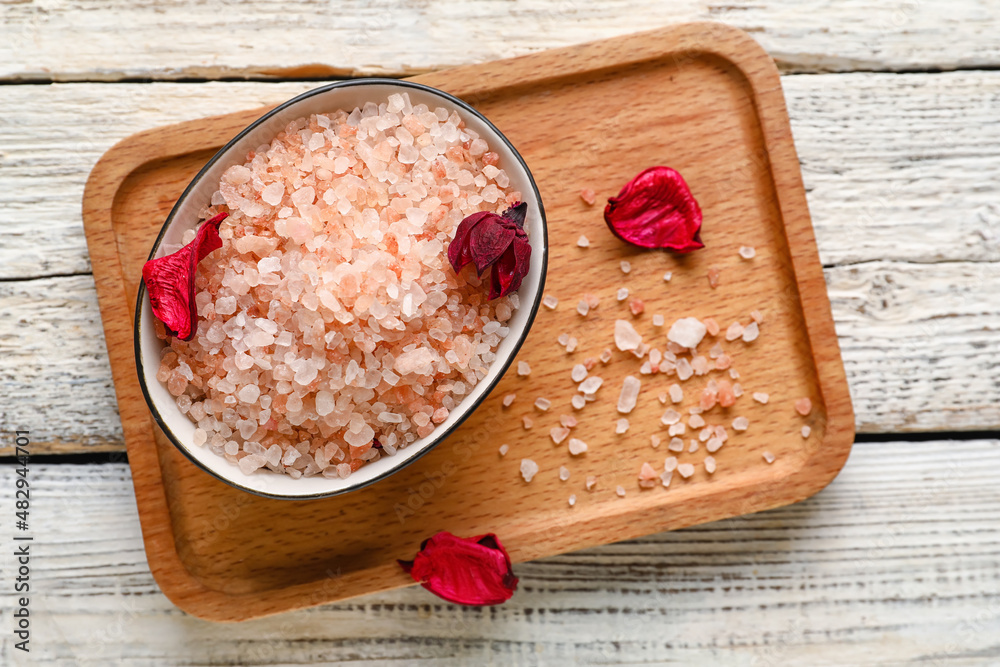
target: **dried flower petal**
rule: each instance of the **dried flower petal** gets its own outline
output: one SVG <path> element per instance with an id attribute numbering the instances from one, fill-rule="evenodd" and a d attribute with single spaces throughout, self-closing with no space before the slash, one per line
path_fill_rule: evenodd
<path id="1" fill-rule="evenodd" d="M 229 213 L 220 213 L 202 224 L 193 240 L 179 250 L 163 257 L 147 261 L 142 270 L 143 281 L 148 292 L 153 314 L 164 324 L 168 333 L 182 340 L 191 340 L 197 328 L 197 310 L 195 300 L 195 277 L 197 264 L 210 253 L 223 245 L 218 233 L 219 224 L 227 217 Z"/>
<path id="2" fill-rule="evenodd" d="M 518 580 L 514 575 L 510 558 L 497 537 L 493 533 L 470 538 L 460 538 L 443 530 L 424 542 L 415 558 L 411 561 L 398 560 L 400 566 L 426 589 L 445 600 L 463 605 L 494 605 L 507 601 L 516 589 Z"/>
<path id="3" fill-rule="evenodd" d="M 664 248 L 685 254 L 705 246 L 700 239 L 700 230 L 702 223 L 702 213 L 686 182 L 678 172 L 668 167 L 658 166 L 643 170 L 623 188 L 617 197 L 610 199 L 605 209 L 605 220 L 612 232 L 624 241 L 646 248 Z"/>
<path id="4" fill-rule="evenodd" d="M 488 268 L 492 267 L 491 278 L 490 300 L 506 295 L 518 289 L 529 268 L 531 249 L 527 236 L 523 228 L 527 207 L 526 202 L 519 202 L 499 215 L 486 211 L 474 213 L 462 220 L 448 249 L 448 257 L 455 271 L 459 273 L 468 263 L 473 263 L 480 276 Z"/>

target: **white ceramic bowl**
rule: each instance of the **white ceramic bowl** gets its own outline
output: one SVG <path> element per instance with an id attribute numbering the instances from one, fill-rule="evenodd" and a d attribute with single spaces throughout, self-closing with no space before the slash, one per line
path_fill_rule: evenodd
<path id="1" fill-rule="evenodd" d="M 177 407 L 174 399 L 155 376 L 164 342 L 156 337 L 148 294 L 140 284 L 134 333 L 138 374 L 145 398 L 157 423 L 172 442 L 194 463 L 223 481 L 248 492 L 281 499 L 306 499 L 332 496 L 363 487 L 387 477 L 422 456 L 449 435 L 483 401 L 512 362 L 525 337 L 539 306 L 543 289 L 548 251 L 544 212 L 539 193 L 526 164 L 508 140 L 487 119 L 461 100 L 435 89 L 410 82 L 382 79 L 362 79 L 333 83 L 302 94 L 262 116 L 221 149 L 196 176 L 179 199 L 164 224 L 150 254 L 150 259 L 164 255 L 163 245 L 180 245 L 184 232 L 197 226 L 199 211 L 209 203 L 224 171 L 234 164 L 242 164 L 248 151 L 268 142 L 292 120 L 315 113 L 328 113 L 341 109 L 350 110 L 371 101 L 382 103 L 392 93 L 407 92 L 413 105 L 423 103 L 432 108 L 440 106 L 457 111 L 469 128 L 476 131 L 500 157 L 500 166 L 509 174 L 511 186 L 520 191 L 528 206 L 525 224 L 532 247 L 530 269 L 519 289 L 520 307 L 511 318 L 509 334 L 501 343 L 488 374 L 431 434 L 392 455 L 366 465 L 345 479 L 317 477 L 295 479 L 263 468 L 249 476 L 207 447 L 193 445 L 194 424 Z"/>

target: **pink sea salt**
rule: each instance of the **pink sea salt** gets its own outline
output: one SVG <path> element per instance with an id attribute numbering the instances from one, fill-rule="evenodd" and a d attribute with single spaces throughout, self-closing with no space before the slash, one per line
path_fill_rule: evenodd
<path id="1" fill-rule="evenodd" d="M 343 477 L 432 433 L 486 376 L 519 302 L 516 293 L 487 302 L 485 286 L 472 269 L 455 275 L 445 254 L 459 222 L 472 213 L 485 210 L 500 213 L 520 199 L 499 158 L 456 112 L 412 104 L 405 94 L 389 103 L 370 102 L 361 108 L 293 120 L 269 143 L 249 152 L 244 163 L 227 168 L 202 218 L 229 212 L 218 231 L 224 246 L 199 268 L 195 304 L 201 325 L 192 341 L 168 340 L 158 373 L 216 452 L 227 457 L 247 474 L 265 467 L 297 477 L 320 475 Z"/>

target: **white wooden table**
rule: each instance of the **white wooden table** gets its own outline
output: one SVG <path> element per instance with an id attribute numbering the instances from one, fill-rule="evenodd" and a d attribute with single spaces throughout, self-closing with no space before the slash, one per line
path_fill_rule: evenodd
<path id="1" fill-rule="evenodd" d="M 4 453 L 9 454 L 14 429 L 30 429 L 34 443 L 33 482 L 32 651 L 28 657 L 13 648 L 12 542 L 13 472 L 7 458 L 0 483 L 0 588 L 0 664 L 118 665 L 422 664 L 1000 665 L 1000 206 L 1000 6 L 989 0 L 801 0 L 651 2 L 560 0 L 345 0 L 337 4 L 305 0 L 173 0 L 135 3 L 10 0 L 0 3 L 0 242 L 0 373 Z M 238 625 L 215 625 L 184 615 L 158 591 L 145 560 L 80 216 L 83 183 L 97 158 L 118 140 L 144 128 L 281 101 L 334 75 L 415 73 L 700 19 L 720 20 L 750 31 L 779 63 L 855 407 L 859 440 L 842 474 L 821 494 L 796 506 L 520 565 L 521 589 L 510 603 L 494 609 L 466 609 L 443 604 L 417 587 Z"/>

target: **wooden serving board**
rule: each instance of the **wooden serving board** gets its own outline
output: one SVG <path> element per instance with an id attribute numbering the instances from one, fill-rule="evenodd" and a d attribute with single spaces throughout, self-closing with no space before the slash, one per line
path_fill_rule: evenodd
<path id="1" fill-rule="evenodd" d="M 518 562 L 801 501 L 824 487 L 840 471 L 854 439 L 852 410 L 777 71 L 764 51 L 745 33 L 716 24 L 691 24 L 497 62 L 422 75 L 414 79 L 453 93 L 480 108 L 518 147 L 538 182 L 547 213 L 551 251 L 546 291 L 561 299 L 556 311 L 541 310 L 518 358 L 534 369 L 528 378 L 511 371 L 463 427 L 431 453 L 383 482 L 337 498 L 298 502 L 263 499 L 232 488 L 194 467 L 156 430 L 138 387 L 132 348 L 132 318 L 140 270 L 162 221 L 192 176 L 224 143 L 263 112 L 263 108 L 137 133 L 111 149 L 94 168 L 84 197 L 84 219 L 149 563 L 166 596 L 194 615 L 220 621 L 243 620 L 413 583 L 395 561 L 413 556 L 422 540 L 443 529 L 465 536 L 495 531 Z M 730 410 L 713 409 L 707 420 L 728 425 L 735 416 L 747 416 L 752 425 L 717 452 L 718 471 L 710 477 L 701 465 L 706 449 L 679 456 L 699 466 L 690 481 L 674 477 L 671 488 L 638 489 L 637 472 L 645 460 L 662 470 L 667 439 L 657 395 L 677 380 L 666 375 L 642 376 L 643 390 L 626 436 L 614 435 L 615 407 L 623 376 L 639 373 L 636 358 L 616 351 L 613 361 L 592 371 L 606 380 L 597 401 L 574 413 L 570 367 L 612 346 L 614 320 L 633 317 L 613 295 L 623 285 L 646 302 L 645 314 L 632 320 L 648 341 L 664 349 L 666 329 L 652 327 L 651 315 L 713 317 L 725 326 L 759 308 L 766 318 L 756 343 L 726 343 L 747 393 Z M 704 211 L 704 249 L 687 256 L 631 248 L 611 235 L 602 220 L 602 204 L 642 168 L 660 163 L 684 173 Z M 574 414 L 582 421 L 573 433 L 591 448 L 576 458 L 547 437 L 561 414 Z M 518 465 L 523 457 L 536 460 L 542 469 L 531 483 L 522 482 Z M 688 408 L 709 378 L 696 376 L 684 384 Z M 585 319 L 574 308 L 586 292 L 602 301 Z M 808 419 L 794 413 L 793 399 L 809 395 L 816 406 Z M 580 339 L 578 351 L 569 355 L 555 340 L 564 331 Z M 598 192 L 599 204 L 589 208 L 578 195 L 585 186 Z M 705 276 L 709 267 L 721 268 L 721 285 L 711 290 Z M 758 256 L 749 262 L 736 254 L 741 245 L 755 246 Z M 544 414 L 531 405 L 540 395 L 554 403 Z M 753 390 L 771 394 L 767 406 L 750 400 Z M 594 492 L 583 489 L 587 474 L 600 479 Z M 519 397 L 505 410 L 500 398 L 513 391 Z M 557 479 L 561 464 L 572 470 L 567 482 Z M 588 250 L 576 246 L 581 233 L 592 241 Z M 649 445 L 653 433 L 664 437 L 658 450 Z M 799 435 L 803 423 L 813 428 L 808 440 Z M 761 457 L 765 450 L 778 457 L 770 466 Z M 624 258 L 632 263 L 628 276 L 618 266 Z M 533 429 L 522 428 L 525 414 L 535 420 Z M 511 446 L 506 458 L 496 451 L 503 442 Z"/>

